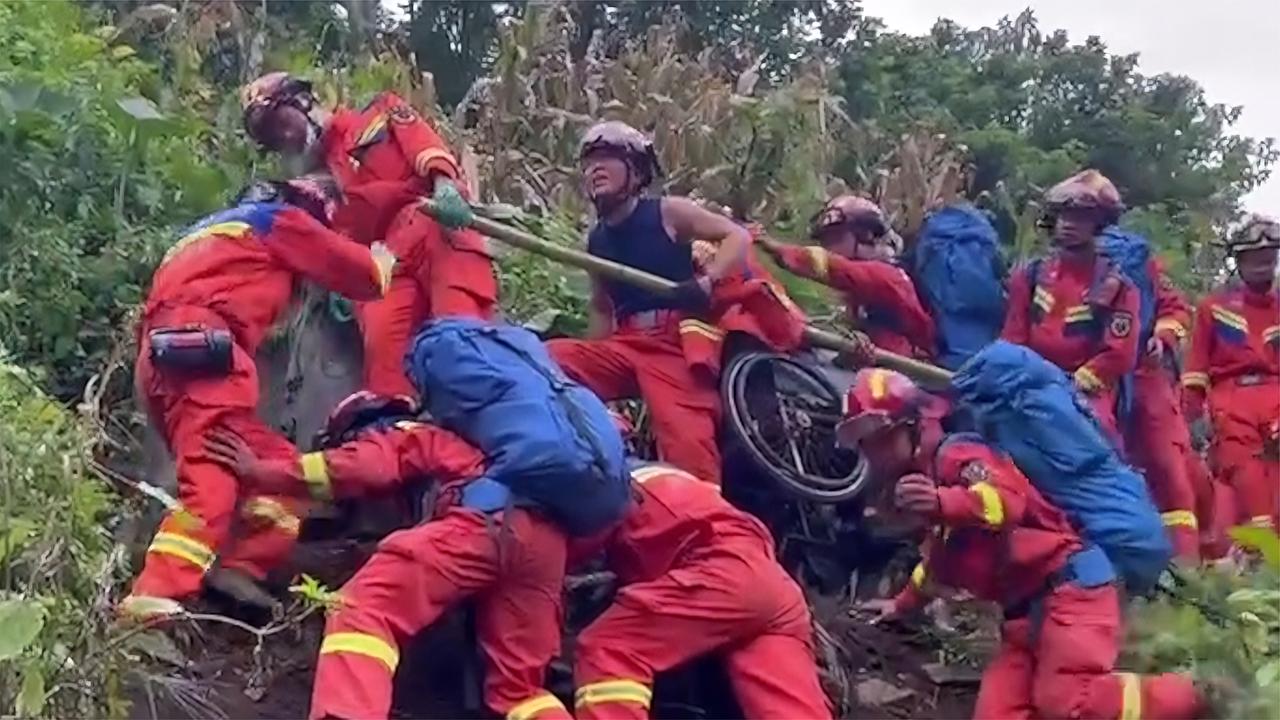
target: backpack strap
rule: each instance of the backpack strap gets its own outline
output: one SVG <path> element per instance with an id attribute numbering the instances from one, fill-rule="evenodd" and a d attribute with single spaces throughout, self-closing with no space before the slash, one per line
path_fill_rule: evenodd
<path id="1" fill-rule="evenodd" d="M 1033 322 L 1038 322 L 1043 319 L 1043 314 L 1040 310 L 1039 306 L 1035 303 L 1035 299 L 1042 263 L 1042 258 L 1034 258 L 1027 265 L 1025 270 L 1027 277 L 1029 292 L 1029 316 Z"/>

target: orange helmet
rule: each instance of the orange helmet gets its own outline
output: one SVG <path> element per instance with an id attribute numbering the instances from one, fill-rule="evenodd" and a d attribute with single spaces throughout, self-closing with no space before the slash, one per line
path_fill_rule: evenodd
<path id="1" fill-rule="evenodd" d="M 1232 254 L 1258 249 L 1275 248 L 1280 247 L 1280 223 L 1273 218 L 1253 213 L 1238 230 L 1233 233 L 1229 241 L 1229 246 Z"/>
<path id="2" fill-rule="evenodd" d="M 622 121 L 604 121 L 591 126 L 581 138 L 579 150 L 579 161 L 583 160 L 591 153 L 598 150 L 606 150 L 614 152 L 622 156 L 640 176 L 640 188 L 647 187 L 661 172 L 659 163 L 653 142 L 640 131 Z"/>
<path id="3" fill-rule="evenodd" d="M 889 230 L 882 211 L 873 201 L 854 195 L 848 194 L 838 196 L 828 201 L 824 207 L 810 220 L 810 236 L 816 240 L 826 229 L 847 225 L 870 231 L 874 237 L 880 238 Z"/>
<path id="4" fill-rule="evenodd" d="M 938 418 L 942 416 L 943 402 L 921 388 L 903 374 L 882 368 L 865 368 L 858 372 L 844 399 L 844 420 L 837 426 L 837 440 L 842 446 L 853 447 L 866 438 L 882 430 L 896 425 L 915 422 L 925 417 Z"/>
<path id="5" fill-rule="evenodd" d="M 240 102 L 242 110 L 242 120 L 247 133 L 262 145 L 268 136 L 267 120 L 271 115 L 271 110 L 280 105 L 290 105 L 306 113 L 310 111 L 314 103 L 314 97 L 311 83 L 305 79 L 297 78 L 285 72 L 272 72 L 264 75 L 244 85 L 240 90 Z"/>
<path id="6" fill-rule="evenodd" d="M 1098 171 L 1092 169 L 1088 169 L 1074 175 L 1050 188 L 1044 195 L 1044 204 L 1051 214 L 1074 209 L 1098 211 L 1108 225 L 1119 219 L 1125 208 L 1118 191 L 1113 183 Z"/>

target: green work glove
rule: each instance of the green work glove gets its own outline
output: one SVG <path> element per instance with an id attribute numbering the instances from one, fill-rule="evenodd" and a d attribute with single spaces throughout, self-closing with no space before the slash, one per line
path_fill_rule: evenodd
<path id="1" fill-rule="evenodd" d="M 457 188 L 452 182 L 441 180 L 436 183 L 433 198 L 435 205 L 435 217 L 443 225 L 452 229 L 456 229 L 469 226 L 475 218 L 472 208 L 462 196 Z"/>

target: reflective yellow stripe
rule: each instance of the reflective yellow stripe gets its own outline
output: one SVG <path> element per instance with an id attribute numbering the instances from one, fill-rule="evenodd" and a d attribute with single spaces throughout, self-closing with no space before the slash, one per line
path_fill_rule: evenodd
<path id="1" fill-rule="evenodd" d="M 458 167 L 458 162 L 448 151 L 438 148 L 429 148 L 419 153 L 414 160 L 414 165 L 415 173 L 420 176 L 425 177 L 428 171 L 428 167 L 433 160 L 442 159 L 449 163 L 450 167 L 456 170 Z"/>
<path id="2" fill-rule="evenodd" d="M 1198 527 L 1197 519 L 1193 512 L 1185 510 L 1177 510 L 1165 512 L 1161 514 L 1162 521 L 1164 526 L 1169 527 L 1185 526 L 1194 529 Z"/>
<path id="3" fill-rule="evenodd" d="M 1273 519 L 1269 516 L 1264 515 L 1262 516 L 1255 516 L 1250 518 L 1247 523 L 1249 526 L 1265 528 L 1271 528 L 1274 524 Z"/>
<path id="4" fill-rule="evenodd" d="M 382 114 L 378 114 L 371 122 L 362 133 L 356 144 L 357 147 L 365 145 L 371 142 L 379 132 L 381 132 L 387 126 L 387 117 Z"/>
<path id="5" fill-rule="evenodd" d="M 279 502 L 271 498 L 261 497 L 254 497 L 245 503 L 242 514 L 250 518 L 264 520 L 290 534 L 296 536 L 300 530 L 300 519 Z"/>
<path id="6" fill-rule="evenodd" d="M 1280 338 L 1280 326 L 1273 326 L 1263 331 L 1264 342 L 1270 343 Z"/>
<path id="7" fill-rule="evenodd" d="M 1077 322 L 1087 320 L 1091 320 L 1093 316 L 1092 308 L 1087 305 L 1082 305 L 1073 307 L 1067 309 L 1065 316 L 1066 322 Z"/>
<path id="8" fill-rule="evenodd" d="M 1244 331 L 1248 330 L 1248 322 L 1246 318 L 1221 307 L 1213 307 L 1212 314 L 1215 319 L 1234 328 Z"/>
<path id="9" fill-rule="evenodd" d="M 575 708 L 581 708 L 585 706 L 605 703 L 622 702 L 630 702 L 638 704 L 645 708 L 649 708 L 652 700 L 652 690 L 644 684 L 630 680 L 610 680 L 588 684 L 578 689 L 575 695 Z"/>
<path id="10" fill-rule="evenodd" d="M 1096 390 L 1105 386 L 1100 378 L 1087 366 L 1082 366 L 1075 371 L 1074 376 L 1076 381 L 1083 389 L 1090 390 Z"/>
<path id="11" fill-rule="evenodd" d="M 812 273 L 815 278 L 820 281 L 825 282 L 829 279 L 829 261 L 827 253 L 822 247 L 810 246 L 805 248 L 810 258 L 810 263 L 812 267 Z"/>
<path id="12" fill-rule="evenodd" d="M 304 482 L 308 485 L 310 495 L 316 500 L 327 501 L 332 497 L 331 483 L 327 468 L 327 464 L 321 451 L 303 454 L 299 460 Z"/>
<path id="13" fill-rule="evenodd" d="M 1141 720 L 1142 706 L 1142 700 L 1140 682 L 1138 676 L 1132 673 L 1117 673 L 1122 683 L 1122 705 L 1120 715 L 1120 720 Z"/>
<path id="14" fill-rule="evenodd" d="M 548 710 L 557 709 L 568 712 L 558 698 L 550 694 L 545 694 L 530 699 L 519 704 L 511 709 L 506 715 L 507 720 L 533 720 L 538 714 Z"/>
<path id="15" fill-rule="evenodd" d="M 1034 290 L 1033 301 L 1046 314 L 1050 312 L 1055 304 L 1055 300 L 1052 294 L 1048 290 L 1038 285 Z"/>
<path id="16" fill-rule="evenodd" d="M 240 237 L 251 232 L 251 227 L 248 223 L 239 221 L 231 221 L 211 225 L 199 229 L 180 239 L 165 253 L 160 264 L 163 265 L 189 246 L 201 240 L 215 236 Z"/>
<path id="17" fill-rule="evenodd" d="M 723 340 L 725 333 L 720 329 L 712 325 L 693 319 L 684 319 L 679 324 L 679 332 L 682 334 L 690 333 L 704 336 L 714 341 L 718 342 Z"/>
<path id="18" fill-rule="evenodd" d="M 878 400 L 885 398 L 887 394 L 888 374 L 885 370 L 877 368 L 871 370 L 868 379 L 872 398 Z"/>
<path id="19" fill-rule="evenodd" d="M 979 482 L 969 487 L 970 491 L 978 495 L 981 501 L 983 509 L 983 520 L 992 527 L 1001 527 L 1004 521 L 1005 515 L 1002 501 L 997 490 L 987 482 Z"/>
<path id="20" fill-rule="evenodd" d="M 1207 373 L 1199 372 L 1185 372 L 1182 376 L 1181 381 L 1184 387 L 1194 387 L 1207 388 L 1209 384 L 1209 377 Z"/>
<path id="21" fill-rule="evenodd" d="M 926 578 L 926 571 L 923 563 L 920 563 L 913 569 L 910 580 L 913 585 L 918 588 L 924 585 Z"/>
<path id="22" fill-rule="evenodd" d="M 396 648 L 381 638 L 370 634 L 357 632 L 339 632 L 324 636 L 320 650 L 320 654 L 352 653 L 376 659 L 384 664 L 393 674 L 398 664 L 399 654 Z"/>
<path id="23" fill-rule="evenodd" d="M 149 553 L 165 554 L 182 559 L 204 570 L 208 570 L 214 559 L 214 551 L 208 546 L 192 538 L 175 533 L 161 532 L 155 535 L 148 549 Z"/>
<path id="24" fill-rule="evenodd" d="M 1155 332 L 1170 331 L 1179 339 L 1185 339 L 1187 332 L 1186 328 L 1177 320 L 1170 318 L 1164 318 L 1157 321 L 1155 327 Z"/>

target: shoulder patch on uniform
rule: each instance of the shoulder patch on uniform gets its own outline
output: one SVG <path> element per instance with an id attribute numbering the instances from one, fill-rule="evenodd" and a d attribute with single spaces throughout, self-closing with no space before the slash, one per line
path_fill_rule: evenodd
<path id="1" fill-rule="evenodd" d="M 418 119 L 418 115 L 406 103 L 399 103 L 389 109 L 388 116 L 391 121 L 398 124 L 406 124 L 411 123 Z"/>
<path id="2" fill-rule="evenodd" d="M 1133 317 L 1131 313 L 1123 311 L 1117 311 L 1112 317 L 1110 324 L 1110 332 L 1115 336 L 1121 338 L 1128 337 L 1132 330 L 1133 324 Z"/>
<path id="3" fill-rule="evenodd" d="M 984 463 L 978 460 L 972 460 L 967 462 L 962 466 L 959 474 L 961 479 L 970 485 L 987 482 L 990 480 L 990 471 Z"/>

